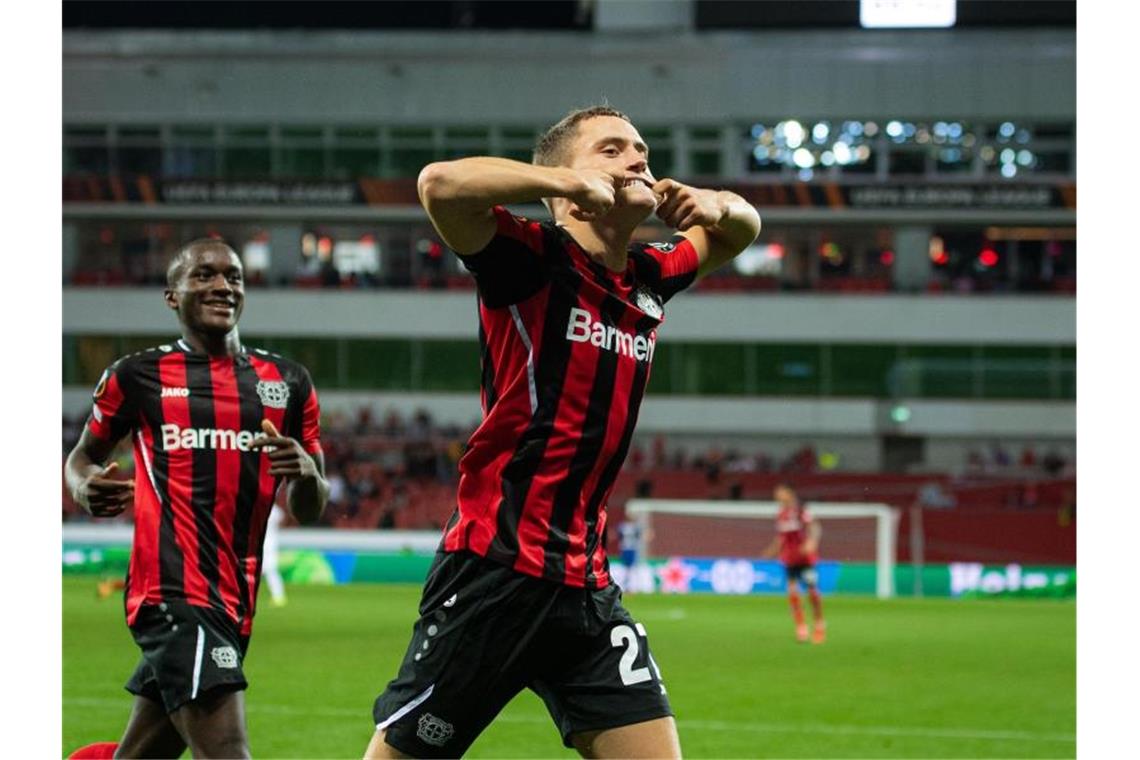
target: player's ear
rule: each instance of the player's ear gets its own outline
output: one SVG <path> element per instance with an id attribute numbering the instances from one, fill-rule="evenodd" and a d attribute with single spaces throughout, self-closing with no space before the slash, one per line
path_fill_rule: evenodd
<path id="1" fill-rule="evenodd" d="M 178 307 L 178 301 L 174 289 L 166 288 L 163 293 L 165 302 L 170 309 L 177 311 Z"/>

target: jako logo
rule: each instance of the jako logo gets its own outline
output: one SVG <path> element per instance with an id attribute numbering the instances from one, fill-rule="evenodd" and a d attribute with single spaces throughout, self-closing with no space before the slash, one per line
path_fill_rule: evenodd
<path id="1" fill-rule="evenodd" d="M 176 397 L 188 397 L 190 394 L 189 389 L 185 387 L 169 387 L 163 386 L 161 389 L 161 398 Z"/>
<path id="2" fill-rule="evenodd" d="M 652 361 L 655 345 L 655 338 L 631 333 L 612 326 L 608 326 L 599 321 L 594 321 L 590 313 L 583 309 L 572 307 L 570 313 L 566 335 L 567 340 L 578 342 L 588 342 L 595 346 L 640 360 Z"/>
<path id="3" fill-rule="evenodd" d="M 160 427 L 163 451 L 172 451 L 183 449 L 205 449 L 250 451 L 250 444 L 257 438 L 268 437 L 262 432 L 224 430 L 205 428 L 190 428 L 184 429 L 175 424 L 165 424 Z"/>

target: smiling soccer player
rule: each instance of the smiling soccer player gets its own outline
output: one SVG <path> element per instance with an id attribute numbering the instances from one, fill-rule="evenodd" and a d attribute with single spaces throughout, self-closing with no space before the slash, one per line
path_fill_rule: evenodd
<path id="1" fill-rule="evenodd" d="M 123 357 L 107 368 L 95 391 L 93 411 L 64 468 L 75 501 L 95 517 L 113 517 L 134 505 L 135 528 L 125 595 L 127 623 L 143 657 L 125 688 L 136 696 L 129 722 L 116 750 L 116 757 L 178 757 L 187 747 L 195 758 L 250 757 L 242 696 L 247 684 L 241 667 L 252 631 L 266 523 L 281 479 L 289 480 L 288 509 L 302 523 L 318 519 L 328 495 L 320 443 L 318 399 L 307 370 L 295 362 L 241 344 L 237 326 L 245 303 L 241 261 L 230 247 L 218 240 L 204 239 L 187 243 L 171 261 L 164 298 L 168 307 L 177 313 L 182 335 L 177 341 Z M 113 478 L 116 463 L 106 464 L 118 440 L 132 435 L 136 478 L 130 481 Z"/>

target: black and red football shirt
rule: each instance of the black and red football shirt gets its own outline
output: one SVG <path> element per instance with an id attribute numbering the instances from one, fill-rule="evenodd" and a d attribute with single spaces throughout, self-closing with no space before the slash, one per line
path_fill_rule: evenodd
<path id="1" fill-rule="evenodd" d="M 494 207 L 498 231 L 483 251 L 460 258 L 476 279 L 479 297 L 483 419 L 459 464 L 458 507 L 445 529 L 441 547 L 448 551 L 469 550 L 526 574 L 577 587 L 600 588 L 610 583 L 605 546 L 606 502 L 629 447 L 664 315 L 663 304 L 695 280 L 699 260 L 691 242 L 678 235 L 669 243 L 631 244 L 626 270 L 614 273 L 591 259 L 566 231 L 551 222 L 538 223 Z"/>
<path id="2" fill-rule="evenodd" d="M 790 507 L 780 507 L 775 522 L 776 531 L 780 542 L 779 554 L 781 562 L 788 566 L 814 565 L 818 560 L 818 553 L 804 555 L 802 547 L 808 538 L 808 528 L 814 521 L 814 517 L 805 505 L 797 505 Z"/>
<path id="3" fill-rule="evenodd" d="M 122 357 L 106 370 L 96 390 L 88 428 L 97 438 L 114 441 L 132 434 L 135 465 L 134 535 L 126 589 L 127 622 L 132 625 L 142 605 L 174 600 L 218 609 L 230 617 L 245 636 L 250 634 L 256 602 L 265 527 L 281 478 L 268 474 L 269 460 L 264 452 L 249 448 L 253 439 L 263 436 L 261 420 L 269 419 L 283 435 L 297 439 L 310 454 L 320 452 L 319 404 L 310 376 L 302 365 L 261 349 L 244 349 L 235 356 L 216 357 L 194 351 L 182 340 Z"/>

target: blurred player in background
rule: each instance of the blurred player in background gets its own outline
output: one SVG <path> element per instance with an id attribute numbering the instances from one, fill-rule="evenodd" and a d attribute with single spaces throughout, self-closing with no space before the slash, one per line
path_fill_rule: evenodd
<path id="1" fill-rule="evenodd" d="M 275 504 L 267 520 L 263 549 L 262 575 L 270 594 L 272 604 L 277 607 L 285 606 L 287 599 L 283 579 L 279 569 L 279 557 L 280 527 L 286 516 L 285 511 L 281 506 Z"/>
<path id="2" fill-rule="evenodd" d="M 243 270 L 237 254 L 220 240 L 202 239 L 184 245 L 169 266 L 164 301 L 177 313 L 183 337 L 176 342 L 122 357 L 106 370 L 95 391 L 93 411 L 65 466 L 66 479 L 75 501 L 95 517 L 112 517 L 134 504 L 135 526 L 125 597 L 127 624 L 143 655 L 126 688 L 136 696 L 131 717 L 115 752 L 118 757 L 178 757 L 187 747 L 194 757 L 249 757 L 243 694 L 246 684 L 242 666 L 252 628 L 265 526 L 281 478 L 289 480 L 288 509 L 302 523 L 318 519 L 328 494 L 320 445 L 318 400 L 307 371 L 298 363 L 240 344 L 237 326 L 244 305 Z M 137 481 L 114 479 L 115 463 L 105 464 L 117 441 L 132 435 Z"/>
<path id="3" fill-rule="evenodd" d="M 620 562 L 625 568 L 628 576 L 638 561 L 642 538 L 642 528 L 636 520 L 625 520 L 618 524 L 618 542 L 620 554 Z"/>
<path id="4" fill-rule="evenodd" d="M 757 211 L 735 194 L 691 187 L 651 175 L 648 148 L 626 115 L 605 106 L 570 113 L 539 140 L 532 165 L 502 158 L 476 157 L 427 165 L 418 178 L 419 196 L 439 234 L 475 276 L 479 297 L 483 418 L 459 464 L 458 508 L 449 521 L 425 586 L 412 639 L 398 674 L 374 703 L 377 728 L 366 756 L 458 757 L 519 691 L 529 687 L 542 697 L 566 744 L 588 757 L 680 757 L 680 747 L 672 712 L 643 628 L 622 606 L 620 590 L 611 582 L 605 551 L 606 500 L 629 447 L 667 300 L 750 245 L 761 229 Z M 633 243 L 633 232 L 653 213 L 680 234 L 659 243 Z M 554 219 L 543 223 L 511 214 L 503 204 L 545 201 Z"/>
<path id="5" fill-rule="evenodd" d="M 643 550 L 652 536 L 652 532 L 635 520 L 625 520 L 617 525 L 619 557 L 623 577 L 619 579 L 615 576 L 614 580 L 620 584 L 624 595 L 636 592 L 650 592 L 654 590 L 654 578 L 652 568 L 644 561 Z"/>
<path id="6" fill-rule="evenodd" d="M 818 584 L 817 562 L 819 542 L 822 535 L 822 527 L 800 501 L 794 489 L 786 484 L 778 484 L 774 490 L 773 497 L 780 507 L 775 521 L 776 535 L 763 553 L 764 558 L 776 556 L 777 551 L 786 571 L 788 597 L 796 629 L 797 641 L 808 642 L 809 630 L 805 620 L 798 584 L 802 583 L 807 589 L 812 608 L 814 623 L 810 636 L 812 643 L 819 644 L 825 642 L 826 630 Z"/>

